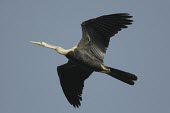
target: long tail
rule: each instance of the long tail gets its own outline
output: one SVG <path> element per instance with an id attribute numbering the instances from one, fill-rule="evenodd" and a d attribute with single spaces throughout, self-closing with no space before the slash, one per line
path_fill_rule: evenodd
<path id="1" fill-rule="evenodd" d="M 135 82 L 133 81 L 136 81 L 138 79 L 136 75 L 126 72 L 116 69 L 110 67 L 106 67 L 111 70 L 110 71 L 109 73 L 105 73 L 117 79 L 130 85 L 134 85 Z"/>

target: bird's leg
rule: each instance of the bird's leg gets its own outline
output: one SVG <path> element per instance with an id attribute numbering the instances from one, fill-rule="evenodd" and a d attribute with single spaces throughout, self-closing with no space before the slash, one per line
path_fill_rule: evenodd
<path id="1" fill-rule="evenodd" d="M 109 73 L 110 71 L 111 70 L 107 68 L 103 65 L 101 65 L 101 66 L 103 70 L 101 72 L 105 73 Z"/>

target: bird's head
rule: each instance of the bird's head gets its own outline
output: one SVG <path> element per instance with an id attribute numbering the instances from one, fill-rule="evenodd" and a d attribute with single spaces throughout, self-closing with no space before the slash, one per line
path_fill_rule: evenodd
<path id="1" fill-rule="evenodd" d="M 47 42 L 41 42 L 43 41 L 40 42 L 30 41 L 31 43 L 45 47 L 52 49 L 56 49 L 58 47 L 53 45 L 52 45 L 45 43 Z"/>
<path id="2" fill-rule="evenodd" d="M 48 44 L 44 42 L 40 42 L 30 41 L 31 43 L 35 44 L 46 47 L 47 44 L 48 46 Z"/>

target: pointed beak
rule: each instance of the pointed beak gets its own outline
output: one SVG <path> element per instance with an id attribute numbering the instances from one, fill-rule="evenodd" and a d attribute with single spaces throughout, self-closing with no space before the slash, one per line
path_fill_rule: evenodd
<path id="1" fill-rule="evenodd" d="M 42 47 L 42 42 L 41 42 L 29 41 L 34 44 L 41 45 Z"/>

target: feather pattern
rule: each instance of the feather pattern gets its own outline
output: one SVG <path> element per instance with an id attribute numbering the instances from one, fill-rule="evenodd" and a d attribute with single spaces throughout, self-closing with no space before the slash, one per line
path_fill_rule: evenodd
<path id="1" fill-rule="evenodd" d="M 81 24 L 82 28 L 82 38 L 79 43 L 78 46 L 80 48 L 86 48 L 87 44 L 90 42 L 91 44 L 88 45 L 88 48 L 90 48 L 90 50 L 95 56 L 97 58 L 101 61 L 103 62 L 104 56 L 109 45 L 110 39 L 110 38 L 116 34 L 121 30 L 128 27 L 126 26 L 132 24 L 133 20 L 129 19 L 133 17 L 126 13 L 119 13 L 117 14 L 113 14 L 101 16 L 97 18 L 91 19 L 86 21 Z"/>
<path id="2" fill-rule="evenodd" d="M 80 66 L 74 64 L 69 61 L 69 62 L 63 65 L 57 67 L 58 74 L 60 79 L 60 83 L 62 87 L 64 93 L 66 97 L 70 104 L 74 106 L 75 107 L 79 107 L 81 105 L 80 101 L 82 101 L 82 92 L 84 85 L 84 81 L 91 75 L 93 71 L 85 70 L 85 69 L 80 67 Z"/>

